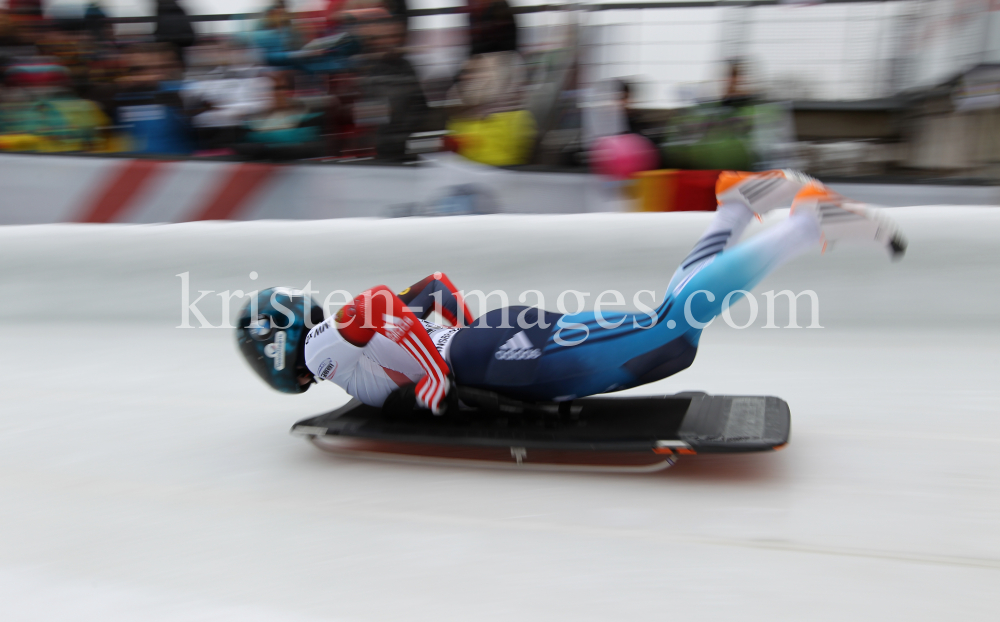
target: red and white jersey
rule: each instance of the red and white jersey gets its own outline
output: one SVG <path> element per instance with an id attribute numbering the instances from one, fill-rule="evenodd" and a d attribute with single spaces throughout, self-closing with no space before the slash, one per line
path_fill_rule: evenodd
<path id="1" fill-rule="evenodd" d="M 417 382 L 426 375 L 423 368 L 406 349 L 381 334 L 377 334 L 365 345 L 361 347 L 348 343 L 334 325 L 336 319 L 332 317 L 314 327 L 307 335 L 305 342 L 305 364 L 317 379 L 331 381 L 365 404 L 380 407 L 391 392 L 402 386 Z M 420 320 L 442 358 L 448 361 L 451 339 L 462 329 L 442 326 L 425 320 Z"/>

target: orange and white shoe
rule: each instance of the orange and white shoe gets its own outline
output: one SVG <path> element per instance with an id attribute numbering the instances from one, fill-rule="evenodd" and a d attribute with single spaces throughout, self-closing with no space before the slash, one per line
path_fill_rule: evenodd
<path id="1" fill-rule="evenodd" d="M 791 209 L 793 214 L 805 209 L 817 218 L 822 232 L 824 251 L 836 244 L 843 242 L 865 243 L 875 243 L 885 248 L 893 260 L 901 259 L 905 252 L 907 244 L 896 225 L 889 220 L 879 211 L 864 204 L 853 202 L 826 187 L 818 181 L 812 181 L 800 190 L 794 198 Z"/>
<path id="2" fill-rule="evenodd" d="M 788 169 L 757 172 L 723 171 L 716 182 L 716 194 L 719 204 L 735 202 L 743 204 L 760 216 L 774 209 L 789 207 L 797 193 L 805 186 L 815 180 L 800 172 Z"/>

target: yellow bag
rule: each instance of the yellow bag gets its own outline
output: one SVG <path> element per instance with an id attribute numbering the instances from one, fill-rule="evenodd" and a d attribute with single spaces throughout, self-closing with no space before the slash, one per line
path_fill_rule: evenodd
<path id="1" fill-rule="evenodd" d="M 493 113 L 482 119 L 452 119 L 447 126 L 459 145 L 458 153 L 464 157 L 474 161 L 493 166 L 506 166 L 526 163 L 530 157 L 536 133 L 534 120 L 527 110 Z"/>

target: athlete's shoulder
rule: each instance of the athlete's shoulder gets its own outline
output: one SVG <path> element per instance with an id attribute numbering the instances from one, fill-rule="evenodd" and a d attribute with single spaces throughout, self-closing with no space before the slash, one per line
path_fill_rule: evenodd
<path id="1" fill-rule="evenodd" d="M 316 325 L 308 331 L 304 340 L 305 354 L 308 360 L 310 352 L 314 352 L 333 341 L 342 341 L 336 327 L 336 319 L 332 316 L 324 321 Z"/>

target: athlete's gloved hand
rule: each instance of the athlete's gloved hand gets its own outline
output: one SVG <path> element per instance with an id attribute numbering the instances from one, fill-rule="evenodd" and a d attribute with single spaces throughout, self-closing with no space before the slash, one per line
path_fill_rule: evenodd
<path id="1" fill-rule="evenodd" d="M 454 381 L 450 372 L 441 382 L 433 375 L 427 375 L 416 384 L 416 397 L 417 405 L 430 410 L 436 416 L 444 415 L 452 407 L 457 408 L 457 395 L 454 389 Z"/>
<path id="2" fill-rule="evenodd" d="M 416 403 L 421 407 L 429 409 L 436 415 L 442 415 L 447 406 L 443 403 L 453 384 L 450 378 L 450 368 L 438 351 L 416 316 L 409 310 L 404 302 L 385 286 L 378 286 L 362 293 L 337 313 L 338 330 L 345 340 L 360 347 L 366 346 L 375 334 L 379 334 L 406 350 L 427 374 L 415 386 Z"/>

